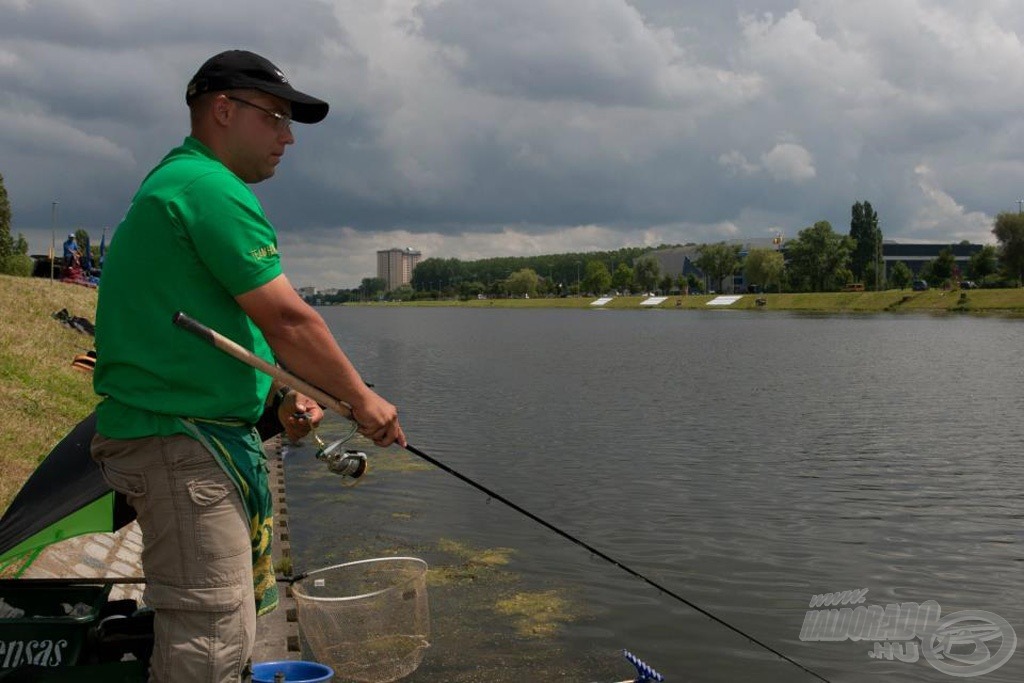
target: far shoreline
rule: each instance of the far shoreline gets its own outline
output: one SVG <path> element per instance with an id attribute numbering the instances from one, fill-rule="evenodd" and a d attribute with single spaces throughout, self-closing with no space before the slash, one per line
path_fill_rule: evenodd
<path id="1" fill-rule="evenodd" d="M 325 305 L 348 305 L 378 307 L 429 307 L 533 309 L 543 308 L 609 310 L 699 310 L 732 311 L 736 310 L 817 313 L 959 313 L 993 315 L 1008 317 L 1024 316 L 1024 288 L 1007 289 L 946 290 L 934 289 L 925 291 L 889 290 L 878 292 L 844 292 L 724 295 L 740 297 L 729 305 L 708 305 L 720 295 L 671 295 L 655 305 L 641 305 L 651 297 L 639 296 L 614 297 L 601 307 L 592 305 L 599 297 L 528 298 L 446 299 L 402 302 L 394 301 L 352 302 Z"/>

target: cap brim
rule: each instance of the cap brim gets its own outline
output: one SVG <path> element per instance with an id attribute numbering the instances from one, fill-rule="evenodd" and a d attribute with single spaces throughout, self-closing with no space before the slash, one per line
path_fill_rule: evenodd
<path id="1" fill-rule="evenodd" d="M 291 116 L 292 120 L 300 123 L 313 124 L 320 122 L 328 115 L 329 107 L 327 102 L 298 91 L 287 85 L 261 83 L 253 87 L 259 90 L 281 98 L 291 103 L 292 107 Z"/>

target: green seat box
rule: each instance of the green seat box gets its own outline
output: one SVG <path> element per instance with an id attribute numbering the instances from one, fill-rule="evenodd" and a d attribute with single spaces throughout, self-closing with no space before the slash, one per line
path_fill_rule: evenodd
<path id="1" fill-rule="evenodd" d="M 19 581 L 5 581 L 0 586 L 0 595 L 8 606 L 24 610 L 24 616 L 0 619 L 0 671 L 26 665 L 53 667 L 73 666 L 78 660 L 89 632 L 108 597 L 112 585 L 66 585 L 58 583 L 39 584 L 27 581 L 21 586 Z M 80 603 L 90 608 L 78 616 L 68 616 L 64 604 L 74 607 Z"/>

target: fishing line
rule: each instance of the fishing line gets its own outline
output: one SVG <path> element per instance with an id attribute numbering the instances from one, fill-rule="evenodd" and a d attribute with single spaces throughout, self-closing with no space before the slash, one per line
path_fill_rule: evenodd
<path id="1" fill-rule="evenodd" d="M 579 538 L 565 531 L 487 487 L 427 454 L 413 445 L 406 445 L 404 449 L 411 453 L 534 521 L 594 555 L 606 561 L 744 638 L 825 683 L 830 683 L 826 678 L 781 652 L 689 600 L 680 594 L 614 558 Z M 189 331 L 244 363 L 269 374 L 280 381 L 340 413 L 352 420 L 351 406 L 329 395 L 279 367 L 271 365 L 248 350 L 191 318 L 182 312 L 177 312 L 172 320 L 174 324 Z"/>
<path id="2" fill-rule="evenodd" d="M 677 600 L 710 619 L 736 633 L 818 679 L 829 683 L 827 679 L 781 652 L 727 622 L 649 577 L 610 556 L 575 536 L 563 530 L 485 486 L 460 473 L 444 463 L 428 455 L 414 446 L 406 445 L 406 450 L 482 492 L 489 497 L 499 501 L 569 541 L 585 549 L 594 555 L 610 563 L 667 595 Z"/>

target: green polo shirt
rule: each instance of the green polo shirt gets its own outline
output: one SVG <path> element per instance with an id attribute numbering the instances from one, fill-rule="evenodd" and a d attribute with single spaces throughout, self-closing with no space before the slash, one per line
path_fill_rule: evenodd
<path id="1" fill-rule="evenodd" d="M 233 298 L 267 283 L 281 273 L 275 232 L 250 188 L 199 141 L 189 136 L 181 146 L 171 151 L 143 181 L 125 217 L 114 234 L 106 257 L 100 285 L 96 323 L 96 360 L 93 389 L 103 398 L 97 409 L 98 432 L 114 439 L 185 433 L 177 416 L 255 421 L 260 417 L 271 379 L 172 324 L 172 315 L 181 310 L 272 363 L 274 359 L 265 338 Z"/>

